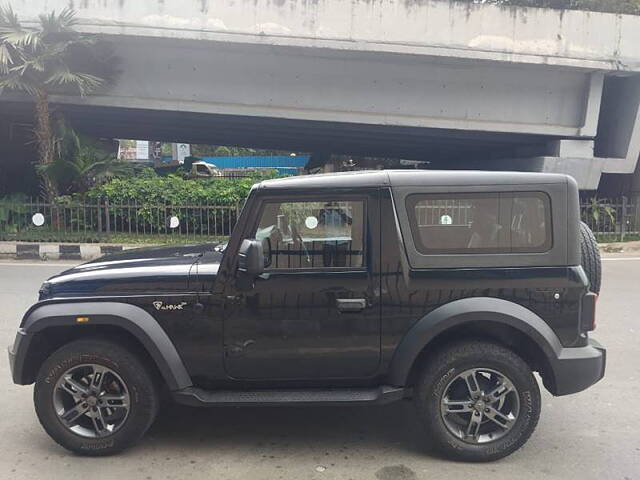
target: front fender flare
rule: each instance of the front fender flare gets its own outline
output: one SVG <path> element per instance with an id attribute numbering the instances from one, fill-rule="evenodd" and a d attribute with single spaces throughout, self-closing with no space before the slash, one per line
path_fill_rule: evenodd
<path id="1" fill-rule="evenodd" d="M 37 306 L 28 312 L 23 320 L 20 332 L 26 340 L 48 328 L 52 327 L 76 325 L 79 330 L 84 326 L 76 324 L 76 317 L 85 316 L 90 318 L 90 325 L 107 325 L 121 328 L 131 334 L 142 344 L 156 364 L 170 390 L 178 390 L 192 386 L 192 381 L 174 345 L 165 332 L 153 317 L 147 312 L 139 307 L 130 304 L 115 302 L 70 302 L 65 303 L 53 303 Z M 16 365 L 13 367 L 17 371 L 22 371 L 24 362 L 28 359 L 30 341 L 22 341 L 19 351 L 14 351 Z"/>
<path id="2" fill-rule="evenodd" d="M 489 321 L 507 325 L 516 329 L 534 341 L 550 361 L 558 357 L 562 349 L 560 341 L 548 324 L 533 312 L 522 306 L 509 301 L 490 297 L 474 297 L 453 301 L 437 308 L 427 314 L 409 329 L 396 349 L 390 364 L 389 375 L 389 384 L 397 386 L 405 385 L 415 361 L 426 346 L 438 335 L 448 329 L 465 323 L 477 321 Z"/>

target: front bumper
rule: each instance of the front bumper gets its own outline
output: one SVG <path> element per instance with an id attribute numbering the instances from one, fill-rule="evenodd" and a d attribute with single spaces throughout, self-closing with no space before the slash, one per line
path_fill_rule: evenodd
<path id="1" fill-rule="evenodd" d="M 598 382 L 604 375 L 606 363 L 606 351 L 596 340 L 590 339 L 587 346 L 574 348 L 563 348 L 557 358 L 553 360 L 551 365 L 553 380 L 552 382 L 545 381 L 545 387 L 553 394 L 558 396 L 572 394 L 583 390 Z M 548 376 L 546 380 L 551 380 Z"/>

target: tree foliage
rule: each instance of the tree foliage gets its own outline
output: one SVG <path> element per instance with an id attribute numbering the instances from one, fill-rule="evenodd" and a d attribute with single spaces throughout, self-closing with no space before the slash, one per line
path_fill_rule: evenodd
<path id="1" fill-rule="evenodd" d="M 76 93 L 84 96 L 89 94 L 113 78 L 115 71 L 111 66 L 114 60 L 107 44 L 98 41 L 96 36 L 77 32 L 74 28 L 77 23 L 74 10 L 66 8 L 57 15 L 54 11 L 39 16 L 39 24 L 35 27 L 24 27 L 11 7 L 0 7 L 0 92 L 3 88 L 23 91 L 33 96 L 43 92 L 52 93 Z"/>
<path id="2" fill-rule="evenodd" d="M 472 0 L 473 3 L 489 3 L 508 6 L 515 6 L 536 7 L 560 9 L 581 10 L 625 14 L 629 14 L 640 15 L 640 0 L 479 0 Z"/>
<path id="3" fill-rule="evenodd" d="M 54 160 L 50 163 L 38 166 L 38 171 L 54 184 L 58 192 L 65 193 L 84 192 L 91 187 L 105 182 L 115 177 L 128 175 L 134 173 L 134 165 L 118 160 L 115 154 L 104 149 L 96 140 L 77 133 L 62 122 L 58 122 L 56 130 L 55 151 Z"/>
<path id="4" fill-rule="evenodd" d="M 57 93 L 88 95 L 113 79 L 116 73 L 115 61 L 106 42 L 98 42 L 95 36 L 79 33 L 74 28 L 76 24 L 75 13 L 68 7 L 58 14 L 54 12 L 40 15 L 38 25 L 34 27 L 24 27 L 11 7 L 0 7 L 0 93 L 5 89 L 23 92 L 35 98 L 35 139 L 37 143 L 43 193 L 51 201 L 58 193 L 55 185 L 43 173 L 55 159 L 55 138 L 49 103 L 49 95 Z"/>

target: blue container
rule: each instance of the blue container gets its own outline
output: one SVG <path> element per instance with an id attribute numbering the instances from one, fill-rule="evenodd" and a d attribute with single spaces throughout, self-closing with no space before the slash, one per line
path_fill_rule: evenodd
<path id="1" fill-rule="evenodd" d="M 308 161 L 310 157 L 306 155 L 298 156 L 211 156 L 201 157 L 201 160 L 207 163 L 213 164 L 222 169 L 229 168 L 257 168 L 274 169 L 286 168 L 288 172 L 293 173 L 297 168 L 304 167 Z"/>

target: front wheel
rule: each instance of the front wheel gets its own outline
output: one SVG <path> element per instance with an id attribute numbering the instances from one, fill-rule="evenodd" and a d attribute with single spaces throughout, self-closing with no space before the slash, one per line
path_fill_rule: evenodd
<path id="1" fill-rule="evenodd" d="M 540 410 L 540 394 L 538 385 L 528 365 L 512 351 L 499 345 L 487 342 L 469 341 L 449 345 L 431 357 L 420 375 L 414 396 L 418 411 L 430 432 L 436 447 L 444 454 L 455 459 L 470 461 L 493 461 L 508 455 L 522 446 L 531 435 L 538 421 Z"/>
<path id="2" fill-rule="evenodd" d="M 116 343 L 101 340 L 81 339 L 65 345 L 53 353 L 42 365 L 37 376 L 34 392 L 34 399 L 37 416 L 45 430 L 55 441 L 68 450 L 85 455 L 108 455 L 121 451 L 139 440 L 151 425 L 158 410 L 158 392 L 148 366 L 135 355 Z"/>

